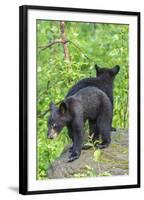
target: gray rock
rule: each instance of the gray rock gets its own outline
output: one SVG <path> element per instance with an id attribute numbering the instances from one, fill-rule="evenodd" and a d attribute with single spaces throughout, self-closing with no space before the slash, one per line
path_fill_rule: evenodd
<path id="1" fill-rule="evenodd" d="M 87 150 L 82 150 L 80 157 L 76 160 L 72 162 L 67 162 L 69 154 L 69 146 L 66 147 L 60 157 L 55 161 L 54 162 L 48 170 L 48 178 L 54 179 L 55 178 L 62 178 L 79 177 L 100 176 L 106 176 L 123 175 L 127 175 L 129 166 L 128 165 L 128 131 L 124 129 L 118 129 L 117 131 L 112 133 L 112 140 L 111 144 L 108 148 L 101 150 L 100 151 L 100 155 L 97 161 L 95 161 L 94 157 L 94 153 L 96 149 L 92 148 Z"/>

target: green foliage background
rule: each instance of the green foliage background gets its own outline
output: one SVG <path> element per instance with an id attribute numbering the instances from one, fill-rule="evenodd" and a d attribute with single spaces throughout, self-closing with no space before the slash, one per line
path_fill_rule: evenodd
<path id="1" fill-rule="evenodd" d="M 60 26 L 60 22 L 56 21 L 47 21 L 37 20 L 37 179 L 43 179 L 47 178 L 47 170 L 50 165 L 60 154 L 66 144 L 70 142 L 68 137 L 66 127 L 62 132 L 57 139 L 51 141 L 47 139 L 47 119 L 49 114 L 41 117 L 40 114 L 47 110 L 51 101 L 58 102 L 63 99 L 71 87 L 79 80 L 86 77 L 95 76 L 94 62 L 85 57 L 84 54 L 91 58 L 99 65 L 103 67 L 112 67 L 116 65 L 120 65 L 120 71 L 115 80 L 114 97 L 114 108 L 113 127 L 128 128 L 128 45 L 129 27 L 128 25 L 112 24 L 81 23 L 73 22 L 65 22 L 65 31 L 68 40 L 73 41 L 68 43 L 67 42 L 70 56 L 70 64 L 64 58 L 63 44 L 55 44 L 49 48 L 43 49 L 43 47 L 52 42 L 61 38 Z M 77 45 L 80 48 L 76 48 Z"/>

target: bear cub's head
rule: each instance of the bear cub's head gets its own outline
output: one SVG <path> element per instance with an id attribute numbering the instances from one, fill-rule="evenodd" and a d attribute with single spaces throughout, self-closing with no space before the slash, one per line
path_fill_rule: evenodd
<path id="1" fill-rule="evenodd" d="M 107 80 L 114 79 L 116 75 L 119 71 L 120 70 L 120 66 L 118 65 L 117 65 L 112 68 L 103 68 L 99 67 L 96 63 L 95 67 L 96 71 L 96 76 L 100 78 L 109 79 Z"/>
<path id="2" fill-rule="evenodd" d="M 50 109 L 51 113 L 48 119 L 48 131 L 47 135 L 49 139 L 53 139 L 56 138 L 66 124 L 67 123 L 70 121 L 70 118 L 68 110 L 67 103 L 63 102 L 62 101 L 59 107 L 56 107 L 54 103 L 51 103 L 50 105 Z"/>

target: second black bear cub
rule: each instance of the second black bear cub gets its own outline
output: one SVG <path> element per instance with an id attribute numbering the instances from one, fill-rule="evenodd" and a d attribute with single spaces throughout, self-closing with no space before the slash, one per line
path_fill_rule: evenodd
<path id="1" fill-rule="evenodd" d="M 48 121 L 48 138 L 52 139 L 56 137 L 60 132 L 64 126 L 67 126 L 69 136 L 72 140 L 73 144 L 70 152 L 69 161 L 72 161 L 78 158 L 80 155 L 82 147 L 84 131 L 84 124 L 87 119 L 89 123 L 91 133 L 94 133 L 94 138 L 98 138 L 100 134 L 102 142 L 97 146 L 100 148 L 106 148 L 110 143 L 111 139 L 110 134 L 112 119 L 112 105 L 109 99 L 106 94 L 102 91 L 95 87 L 87 87 L 80 90 L 72 96 L 68 97 L 62 102 L 58 108 L 53 104 L 51 104 L 51 114 Z"/>
<path id="2" fill-rule="evenodd" d="M 81 89 L 89 86 L 96 87 L 101 90 L 105 92 L 110 99 L 110 100 L 113 106 L 113 88 L 114 80 L 116 76 L 120 69 L 120 67 L 119 65 L 113 66 L 115 67 L 108 69 L 110 68 L 102 68 L 97 65 L 95 65 L 96 73 L 97 77 L 92 77 L 83 79 L 77 82 L 69 91 L 66 96 L 67 97 L 73 95 Z"/>

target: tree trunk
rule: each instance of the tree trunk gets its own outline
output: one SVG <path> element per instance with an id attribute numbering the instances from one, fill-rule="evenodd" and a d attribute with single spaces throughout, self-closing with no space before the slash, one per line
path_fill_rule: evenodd
<path id="1" fill-rule="evenodd" d="M 65 22 L 61 21 L 60 23 L 61 37 L 64 51 L 64 56 L 65 60 L 70 61 L 69 53 L 68 49 L 67 40 L 65 29 Z"/>

